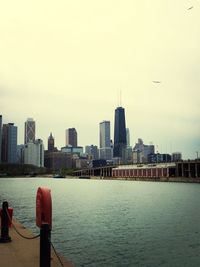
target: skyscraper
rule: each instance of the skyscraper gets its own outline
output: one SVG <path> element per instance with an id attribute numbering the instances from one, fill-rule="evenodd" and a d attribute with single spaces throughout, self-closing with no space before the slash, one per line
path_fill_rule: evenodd
<path id="1" fill-rule="evenodd" d="M 66 146 L 70 146 L 77 147 L 77 132 L 75 128 L 68 128 L 66 131 Z"/>
<path id="2" fill-rule="evenodd" d="M 124 159 L 126 152 L 126 147 L 127 143 L 126 138 L 126 129 L 125 116 L 125 112 L 124 108 L 120 107 L 119 107 L 115 109 L 115 116 L 114 135 L 114 152 L 113 150 L 114 157 L 120 158 Z"/>
<path id="3" fill-rule="evenodd" d="M 30 142 L 34 142 L 35 140 L 35 122 L 32 118 L 28 118 L 26 122 L 25 123 L 25 129 L 24 140 L 24 144 L 26 144 Z"/>
<path id="4" fill-rule="evenodd" d="M 0 164 L 1 162 L 1 151 L 2 137 L 2 115 L 0 115 Z"/>
<path id="5" fill-rule="evenodd" d="M 138 138 L 138 141 L 133 148 L 133 163 L 144 163 L 148 162 L 148 158 L 150 154 L 154 154 L 155 150 L 154 145 L 150 144 L 152 145 L 146 145 L 144 144 L 142 139 L 140 138 Z"/>
<path id="6" fill-rule="evenodd" d="M 7 124 L 3 124 L 2 133 L 2 162 L 9 163 L 16 163 L 17 161 L 17 128 L 18 127 L 14 126 L 14 123 L 9 123 Z"/>
<path id="7" fill-rule="evenodd" d="M 48 151 L 49 151 L 53 152 L 55 148 L 54 145 L 54 139 L 52 135 L 52 133 L 50 133 L 50 135 L 48 139 Z"/>
<path id="8" fill-rule="evenodd" d="M 131 146 L 130 145 L 130 133 L 129 128 L 126 128 L 126 135 L 127 147 Z"/>
<path id="9" fill-rule="evenodd" d="M 172 154 L 172 162 L 174 162 L 182 160 L 182 156 L 181 152 L 175 152 L 173 153 Z"/>
<path id="10" fill-rule="evenodd" d="M 99 151 L 100 155 L 100 159 L 102 159 L 111 160 L 112 158 L 111 142 L 110 139 L 110 121 L 103 121 L 99 124 L 100 142 L 100 149 Z"/>
<path id="11" fill-rule="evenodd" d="M 129 128 L 126 128 L 126 138 L 127 142 L 126 153 L 126 162 L 128 163 L 132 163 L 133 156 L 132 151 L 132 146 L 130 146 L 130 133 Z"/>
<path id="12" fill-rule="evenodd" d="M 100 148 L 110 147 L 110 121 L 103 121 L 99 124 L 100 136 Z"/>
<path id="13" fill-rule="evenodd" d="M 98 153 L 98 147 L 94 145 L 89 145 L 91 146 L 85 146 L 85 154 L 87 154 L 87 156 L 88 156 L 95 160 L 99 158 Z"/>

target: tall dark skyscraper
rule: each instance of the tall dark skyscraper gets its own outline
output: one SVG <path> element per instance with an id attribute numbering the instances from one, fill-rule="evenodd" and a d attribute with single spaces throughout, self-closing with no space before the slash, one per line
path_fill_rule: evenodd
<path id="1" fill-rule="evenodd" d="M 126 136 L 126 129 L 125 116 L 125 112 L 124 108 L 120 107 L 119 107 L 115 109 L 115 116 L 114 135 L 114 147 L 113 156 L 115 157 L 124 158 L 125 154 L 126 147 L 127 143 Z"/>
<path id="2" fill-rule="evenodd" d="M 77 147 L 77 132 L 75 128 L 68 128 L 66 131 L 66 146 L 70 146 Z"/>

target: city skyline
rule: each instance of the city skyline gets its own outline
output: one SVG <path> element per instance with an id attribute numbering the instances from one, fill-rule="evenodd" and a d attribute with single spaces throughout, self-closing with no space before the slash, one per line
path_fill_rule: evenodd
<path id="1" fill-rule="evenodd" d="M 140 137 L 147 144 L 153 143 L 161 153 L 171 153 L 179 150 L 185 159 L 196 157 L 196 151 L 200 151 L 200 116 L 199 103 L 200 95 L 199 64 L 200 50 L 199 19 L 200 4 L 196 3 L 193 9 L 188 10 L 189 5 L 187 0 L 173 0 L 136 1 L 116 2 L 102 0 L 99 4 L 87 0 L 83 2 L 77 0 L 70 3 L 60 0 L 56 4 L 45 1 L 32 3 L 22 0 L 16 2 L 11 0 L 11 2 L 3 2 L 0 12 L 0 32 L 1 36 L 0 51 L 1 60 L 0 69 L 0 108 L 4 123 L 14 122 L 18 127 L 18 144 L 23 143 L 24 135 L 24 122 L 29 116 L 34 118 L 37 124 L 36 138 L 41 138 L 47 148 L 47 139 L 51 131 L 55 139 L 55 146 L 62 147 L 65 143 L 65 130 L 69 127 L 75 127 L 79 136 L 79 144 L 83 146 L 91 144 L 98 144 L 99 137 L 98 130 L 99 121 L 107 120 L 111 122 L 111 138 L 114 138 L 114 109 L 122 104 L 126 111 L 126 124 L 130 131 L 130 144 L 134 145 Z M 123 91 L 121 101 L 119 99 L 119 90 Z"/>
<path id="2" fill-rule="evenodd" d="M 55 143 L 55 139 L 52 135 L 52 131 L 49 136 L 45 139 L 46 138 L 42 139 L 39 137 L 35 139 L 40 140 L 42 140 L 44 144 L 44 149 L 49 151 L 49 147 L 50 143 L 49 142 L 53 143 L 53 147 L 57 150 L 57 149 L 63 151 L 61 150 L 69 145 L 67 145 L 61 144 L 61 146 L 57 148 L 56 146 L 54 147 Z M 150 142 L 149 146 L 155 146 L 156 151 L 154 152 L 158 153 L 171 154 L 180 153 L 182 156 L 182 151 L 174 151 L 170 152 L 166 151 L 160 151 L 158 145 L 153 144 L 153 142 Z M 100 132 L 101 132 L 102 125 L 107 124 L 109 124 L 109 129 L 110 127 L 110 121 L 105 120 L 99 123 L 99 132 L 100 136 L 99 137 L 101 136 Z M 81 143 L 80 147 L 85 148 L 88 146 L 94 146 L 101 150 L 100 141 L 99 139 L 99 147 L 98 144 L 90 144 L 82 145 Z M 143 138 L 138 138 L 134 144 L 131 144 L 127 143 L 127 148 L 131 148 L 133 152 L 134 150 L 134 146 L 137 146 L 137 142 Z M 26 132 L 26 122 L 30 120 L 32 122 L 34 122 L 34 128 L 35 129 L 37 122 L 31 118 L 32 119 L 28 118 L 24 124 L 24 132 Z M 66 133 L 70 130 L 75 130 L 76 136 L 77 139 L 77 133 L 75 128 L 69 128 L 64 131 L 65 138 L 64 142 L 66 142 Z M 128 139 L 130 139 L 130 133 L 129 128 L 124 128 L 126 137 L 127 139 L 127 134 L 129 135 Z M 3 115 L 0 115 L 2 126 L 10 124 L 10 125 L 14 125 L 14 123 L 4 123 L 2 119 Z M 122 107 L 117 107 L 115 110 L 115 114 L 122 110 L 124 112 L 125 109 Z M 114 145 L 114 132 L 113 135 L 113 139 L 111 136 L 110 141 L 110 146 Z M 18 140 L 18 134 L 17 135 L 17 145 L 20 146 L 24 146 L 26 142 L 19 143 Z M 195 155 L 192 159 L 198 158 L 198 151 L 196 151 Z M 16 124 L 17 132 L 19 131 L 19 130 L 18 126 Z M 34 130 L 34 134 L 35 134 L 35 130 Z M 24 138 L 25 142 L 26 138 Z M 120 118 L 116 119 L 119 120 L 119 119 Z M 69 146 L 71 146 L 70 143 Z"/>

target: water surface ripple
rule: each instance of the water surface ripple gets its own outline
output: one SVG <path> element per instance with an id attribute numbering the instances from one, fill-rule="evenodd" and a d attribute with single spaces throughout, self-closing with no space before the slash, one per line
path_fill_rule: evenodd
<path id="1" fill-rule="evenodd" d="M 52 240 L 58 251 L 64 255 L 78 267 L 98 267 L 107 266 L 120 267 L 124 266 L 161 267 L 200 267 L 200 261 L 200 184 L 172 183 L 116 181 L 37 178 L 1 178 L 0 183 L 0 201 L 7 200 L 14 209 L 14 216 L 18 219 L 27 227 L 31 228 L 36 234 L 39 230 L 35 225 L 35 201 L 37 188 L 42 185 L 51 188 L 53 204 L 53 221 Z"/>

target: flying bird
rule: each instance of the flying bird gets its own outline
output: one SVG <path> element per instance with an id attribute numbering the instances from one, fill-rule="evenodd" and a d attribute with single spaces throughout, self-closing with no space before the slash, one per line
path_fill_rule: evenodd
<path id="1" fill-rule="evenodd" d="M 161 83 L 161 81 L 153 81 L 153 83 Z"/>
<path id="2" fill-rule="evenodd" d="M 190 10 L 194 7 L 192 6 L 187 9 L 188 10 Z"/>

